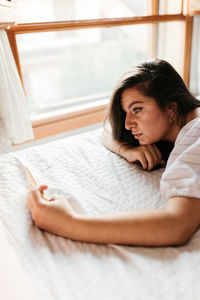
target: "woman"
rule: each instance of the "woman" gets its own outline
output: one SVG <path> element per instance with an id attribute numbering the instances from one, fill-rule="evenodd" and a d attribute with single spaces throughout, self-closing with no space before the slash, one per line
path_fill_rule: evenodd
<path id="1" fill-rule="evenodd" d="M 77 214 L 63 197 L 59 196 L 53 198 L 47 202 L 42 199 L 41 194 L 48 186 L 41 186 L 32 190 L 29 194 L 29 207 L 34 221 L 37 226 L 52 233 L 76 240 L 97 243 L 109 243 L 148 246 L 158 246 L 181 245 L 187 242 L 199 226 L 200 222 L 200 109 L 200 102 L 190 94 L 181 78 L 171 65 L 165 61 L 156 59 L 142 64 L 124 75 L 117 85 L 112 97 L 109 108 L 108 118 L 111 124 L 112 134 L 105 130 L 103 142 L 106 147 L 131 162 L 139 161 L 144 169 L 150 170 L 158 165 L 162 165 L 167 158 L 172 148 L 171 143 L 175 145 L 169 157 L 166 168 L 161 179 L 161 192 L 166 201 L 165 209 L 127 212 L 118 214 L 91 217 Z M 163 146 L 162 141 L 169 143 L 169 148 L 165 151 L 167 143 Z"/>

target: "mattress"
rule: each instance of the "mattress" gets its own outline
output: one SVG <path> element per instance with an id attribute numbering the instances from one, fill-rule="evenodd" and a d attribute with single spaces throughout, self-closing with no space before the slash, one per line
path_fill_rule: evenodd
<path id="1" fill-rule="evenodd" d="M 129 163 L 122 158 L 107 150 L 101 143 L 102 128 L 96 130 L 8 154 L 0 155 L 0 227 L 18 259 L 25 275 L 30 281 L 38 295 L 38 299 L 59 300 L 71 299 L 76 300 L 124 299 L 128 300 L 141 299 L 171 299 L 199 299 L 200 291 L 200 230 L 197 231 L 186 245 L 177 247 L 140 247 L 96 244 L 79 242 L 56 236 L 38 229 L 33 223 L 27 205 L 28 182 L 24 166 L 28 167 L 38 182 L 49 186 L 49 194 L 57 192 L 73 199 L 73 203 L 81 213 L 89 215 L 96 215 L 126 211 L 162 208 L 165 204 L 161 197 L 159 190 L 160 178 L 164 169 L 147 172 L 142 170 L 134 164 Z M 9 256 L 5 259 L 9 260 Z"/>

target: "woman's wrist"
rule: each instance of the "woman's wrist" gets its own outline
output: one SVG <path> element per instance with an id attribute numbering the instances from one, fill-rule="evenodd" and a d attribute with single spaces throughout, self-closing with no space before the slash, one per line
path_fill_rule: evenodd
<path id="1" fill-rule="evenodd" d="M 118 148 L 118 155 L 126 159 L 128 159 L 126 157 L 127 151 L 130 147 L 130 145 L 126 142 L 122 143 L 121 143 Z"/>
<path id="2" fill-rule="evenodd" d="M 77 214 L 76 213 L 72 215 L 70 225 L 68 222 L 65 227 L 66 228 L 65 233 L 65 237 L 73 240 L 80 241 L 87 241 L 87 232 L 85 232 L 85 228 L 84 223 L 87 218 L 88 217 L 83 215 Z"/>
<path id="3" fill-rule="evenodd" d="M 127 143 L 120 143 L 118 147 L 117 155 L 118 154 L 120 156 L 122 156 L 121 150 L 123 150 L 121 148 Z"/>
<path id="4" fill-rule="evenodd" d="M 62 224 L 62 230 L 61 228 L 62 234 L 57 233 L 60 235 L 66 238 L 68 238 L 74 240 L 78 240 L 79 232 L 80 231 L 78 217 L 77 213 L 72 215 L 71 214 L 69 218 L 68 214 L 65 218 L 64 222 Z"/>

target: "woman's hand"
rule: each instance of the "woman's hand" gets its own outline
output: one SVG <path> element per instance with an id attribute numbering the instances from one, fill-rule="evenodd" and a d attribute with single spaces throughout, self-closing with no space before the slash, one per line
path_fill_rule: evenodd
<path id="1" fill-rule="evenodd" d="M 121 148 L 120 153 L 127 161 L 132 163 L 135 162 L 139 161 L 141 164 L 143 169 L 145 169 L 149 171 L 159 164 L 164 164 L 161 153 L 155 144 L 151 144 L 153 145 L 147 145 L 134 147 L 130 147 L 130 145 L 123 145 Z"/>
<path id="2" fill-rule="evenodd" d="M 73 228 L 73 223 L 75 219 L 75 213 L 68 202 L 64 197 L 59 195 L 52 198 L 47 201 L 42 198 L 42 192 L 48 188 L 46 185 L 42 185 L 34 188 L 28 193 L 28 206 L 30 210 L 32 218 L 34 222 L 38 227 L 47 231 L 54 234 L 70 238 L 72 236 Z"/>

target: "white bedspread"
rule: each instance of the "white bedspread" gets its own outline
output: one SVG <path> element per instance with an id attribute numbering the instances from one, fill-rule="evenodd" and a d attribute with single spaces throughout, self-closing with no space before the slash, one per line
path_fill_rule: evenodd
<path id="1" fill-rule="evenodd" d="M 73 300 L 104 300 L 108 299 L 123 300 L 145 299 L 160 300 L 186 299 L 190 300 L 199 299 L 200 295 L 200 230 L 198 230 L 187 245 L 180 247 L 151 248 L 107 245 L 98 245 L 86 243 L 76 242 L 49 234 L 40 230 L 33 225 L 27 206 L 26 199 L 28 188 L 26 174 L 21 162 L 29 167 L 39 183 L 48 184 L 51 188 L 70 195 L 78 202 L 86 214 L 99 214 L 132 210 L 158 208 L 164 205 L 159 192 L 159 182 L 162 170 L 147 172 L 141 170 L 134 165 L 128 163 L 123 159 L 105 149 L 100 140 L 100 129 L 80 135 L 64 139 L 10 154 L 1 155 L 0 160 L 0 224 L 17 254 L 28 277 L 30 277 L 42 299 Z"/>

